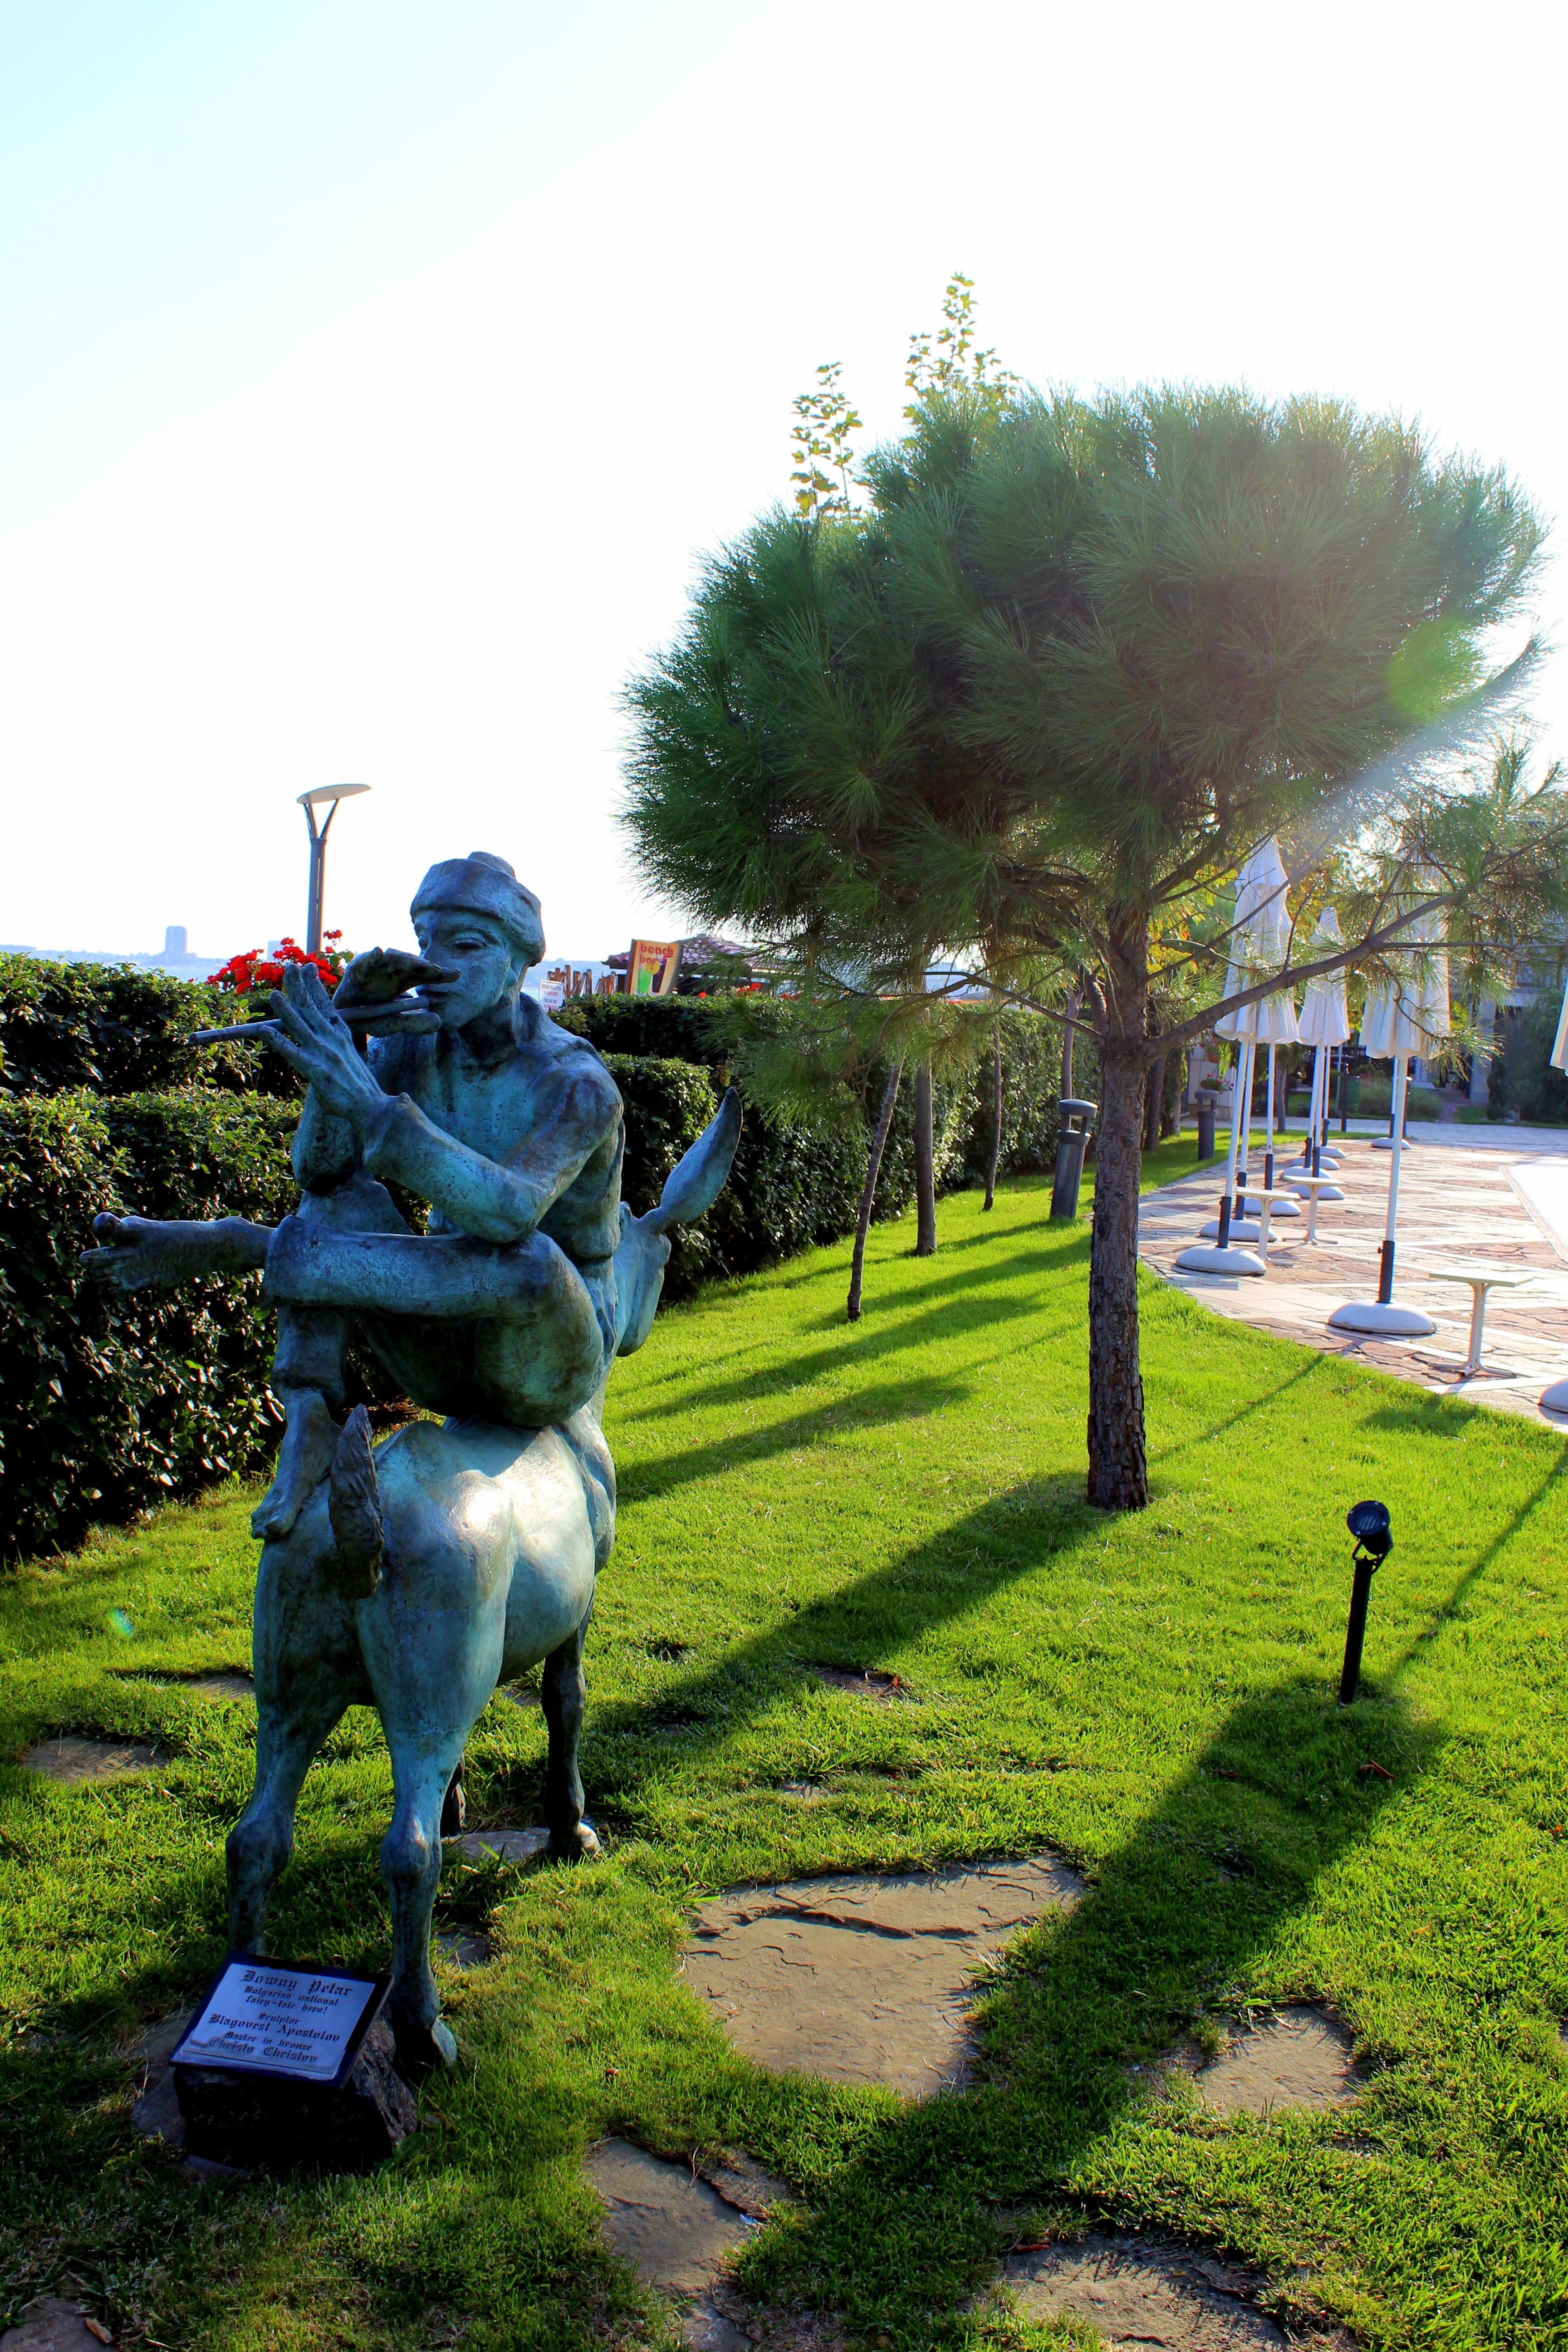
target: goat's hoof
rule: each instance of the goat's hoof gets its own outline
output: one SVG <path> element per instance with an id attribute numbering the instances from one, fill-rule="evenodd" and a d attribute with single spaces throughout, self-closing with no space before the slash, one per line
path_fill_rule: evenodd
<path id="1" fill-rule="evenodd" d="M 574 1862 L 598 1856 L 602 1851 L 600 1843 L 591 1824 L 584 1820 L 563 1831 L 552 1831 L 547 1850 L 548 1858 L 553 1861 Z"/>
<path id="2" fill-rule="evenodd" d="M 421 2025 L 395 2013 L 391 2018 L 395 2037 L 396 2071 L 408 2082 L 417 2082 L 438 2069 L 454 2067 L 458 2059 L 457 2042 L 449 2028 L 438 2017 L 428 2025 Z"/>

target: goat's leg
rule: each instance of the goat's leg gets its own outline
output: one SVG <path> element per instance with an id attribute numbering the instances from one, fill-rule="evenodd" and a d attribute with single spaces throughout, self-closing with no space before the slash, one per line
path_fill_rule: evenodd
<path id="1" fill-rule="evenodd" d="M 409 1502 L 415 1488 L 395 1467 L 390 1487 L 381 1490 L 388 1528 L 388 1556 L 374 1598 L 360 1604 L 356 1621 L 392 1762 L 395 1805 L 381 1854 L 393 1917 L 393 1987 L 389 2007 L 403 2072 L 455 2061 L 456 2044 L 441 2020 L 429 1950 L 431 1918 L 440 1874 L 442 1808 L 471 1730 L 493 1693 L 501 1665 L 511 1549 L 510 1508 L 499 1489 L 489 1496 L 482 1481 L 467 1499 L 462 1544 L 456 1542 L 448 1512 Z"/>
<path id="2" fill-rule="evenodd" d="M 265 1948 L 265 1912 L 269 1893 L 292 1853 L 294 1819 L 299 1795 L 310 1762 L 349 1704 L 368 1698 L 351 1605 L 321 1569 L 334 1544 L 323 1493 L 288 1542 L 265 1546 L 259 1566 L 254 1616 L 253 1660 L 258 1716 L 257 1770 L 253 1794 L 226 1843 L 231 1946 L 260 1954 Z"/>
<path id="3" fill-rule="evenodd" d="M 258 1765 L 252 1798 L 226 1840 L 230 1948 L 261 1956 L 266 1951 L 265 1919 L 269 1894 L 293 1853 L 296 1805 L 310 1765 L 350 1701 L 347 1692 L 326 1706 L 258 1706 Z"/>
<path id="4" fill-rule="evenodd" d="M 452 1726 L 444 1737 L 405 1742 L 388 1733 L 394 1771 L 395 1806 L 393 1819 L 382 1846 L 382 1864 L 389 1893 L 393 1925 L 393 1987 L 389 2006 L 401 2071 L 416 2074 L 437 2063 L 453 2064 L 458 2057 L 455 2039 L 439 2016 L 439 1996 L 430 1960 L 431 1925 L 442 1859 L 440 1820 L 447 1789 L 459 1760 L 470 1725 Z"/>
<path id="5" fill-rule="evenodd" d="M 582 1660 L 591 1608 L 572 1635 L 546 1658 L 542 1675 L 542 1704 L 549 1736 L 544 1809 L 550 1833 L 549 1854 L 555 1860 L 575 1860 L 599 1852 L 599 1843 L 592 1827 L 584 1821 L 584 1793 L 578 1768 L 578 1745 L 586 1701 Z"/>

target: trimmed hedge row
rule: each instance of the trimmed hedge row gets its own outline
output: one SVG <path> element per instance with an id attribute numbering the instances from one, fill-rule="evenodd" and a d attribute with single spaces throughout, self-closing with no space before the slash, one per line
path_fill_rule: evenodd
<path id="1" fill-rule="evenodd" d="M 205 1217 L 229 1212 L 276 1222 L 294 1196 L 287 1153 L 298 1105 L 195 1089 L 185 1094 L 101 1098 L 79 1093 L 0 1101 L 0 1555 L 8 1558 L 76 1541 L 92 1520 L 122 1521 L 156 1501 L 196 1490 L 226 1474 L 261 1469 L 277 1441 L 277 1411 L 266 1390 L 271 1332 L 256 1299 L 260 1277 L 110 1300 L 76 1264 L 97 1213 L 135 1207 L 155 1216 Z"/>
<path id="2" fill-rule="evenodd" d="M 295 1202 L 289 1154 L 299 1099 L 192 1087 L 110 1094 L 78 1089 L 0 1097 L 0 1559 L 71 1545 L 92 1521 L 123 1521 L 155 1502 L 267 1466 L 277 1437 L 278 1413 L 267 1390 L 273 1331 L 258 1301 L 258 1279 L 210 1281 L 123 1298 L 100 1292 L 77 1262 L 100 1211 L 197 1220 L 232 1213 L 276 1223 Z M 676 1234 L 665 1294 L 679 1300 L 709 1278 L 738 1276 L 852 1230 L 865 1172 L 865 1130 L 806 1133 L 750 1108 L 730 1184 L 702 1224 Z M 636 1214 L 652 1206 L 675 1164 L 713 1115 L 717 1097 L 698 1006 L 631 1001 L 599 1034 L 681 1045 L 685 1055 L 605 1055 L 626 1107 L 626 1198 Z M 1033 1015 L 1005 1015 L 1003 1172 L 1049 1166 L 1055 1147 L 1056 1038 Z M 115 998 L 126 1030 L 92 1032 L 105 998 L 89 986 L 73 1002 L 81 1021 L 53 1051 L 56 1074 L 92 1048 L 110 1067 L 148 1067 L 178 1052 L 180 997 L 205 992 L 132 971 L 126 982 L 156 982 L 148 1000 L 164 1024 L 149 1042 L 134 1030 L 135 987 Z M 948 1188 L 982 1180 L 992 1138 L 990 1060 L 974 1073 L 934 1089 L 938 1180 Z M 913 1197 L 913 1087 L 905 1085 L 884 1158 L 875 1210 L 881 1220 L 903 1214 Z M 389 1384 L 365 1350 L 352 1364 L 355 1393 L 386 1402 Z M 873 1070 L 867 1089 L 874 1113 L 884 1076 Z M 59 1010 L 44 999 L 41 1027 Z"/>
<path id="3" fill-rule="evenodd" d="M 0 1094 L 46 1096 L 88 1087 L 111 1097 L 197 1086 L 224 1092 L 255 1092 L 295 1098 L 301 1091 L 292 1069 L 269 1049 L 243 1045 L 202 1047 L 191 1044 L 192 1032 L 244 1017 L 244 1002 L 200 983 L 135 967 L 59 963 L 16 954 L 0 955 Z"/>

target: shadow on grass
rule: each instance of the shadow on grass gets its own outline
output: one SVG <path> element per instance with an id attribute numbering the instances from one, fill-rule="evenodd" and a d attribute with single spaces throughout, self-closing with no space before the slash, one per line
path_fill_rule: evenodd
<path id="1" fill-rule="evenodd" d="M 663 1779 L 671 1753 L 660 1728 L 678 1719 L 685 1727 L 680 1751 L 683 1764 L 717 1748 L 785 1696 L 815 1683 L 816 1665 L 856 1670 L 886 1665 L 895 1653 L 937 1625 L 983 1611 L 992 1595 L 1018 1577 L 1042 1569 L 1056 1555 L 1103 1538 L 1100 1518 L 1084 1500 L 1077 1476 L 1063 1475 L 1010 1489 L 900 1557 L 725 1652 L 721 1659 L 672 1681 L 653 1707 L 643 1700 L 589 1706 L 581 1765 L 590 1805 L 623 1817 L 637 1805 L 647 1785 Z"/>
<path id="2" fill-rule="evenodd" d="M 832 1344 L 803 1350 L 783 1364 L 773 1360 L 701 1386 L 690 1386 L 683 1374 L 679 1394 L 627 1409 L 618 1425 L 626 1427 L 813 1387 L 827 1375 L 860 1372 L 887 1356 L 900 1356 L 934 1339 L 955 1340 L 994 1326 L 1039 1315 L 1047 1301 L 1041 1289 L 1026 1278 L 1040 1276 L 1062 1254 L 1031 1248 L 1012 1257 L 980 1278 L 960 1269 L 945 1279 L 913 1284 L 899 1296 L 881 1295 L 861 1326 L 848 1327 L 838 1314 L 816 1318 L 801 1328 L 840 1334 Z M 1081 1317 L 1071 1317 L 1058 1327 L 1060 1332 L 1085 1330 Z M 996 1285 L 1008 1284 L 1008 1295 L 996 1296 Z"/>
<path id="3" fill-rule="evenodd" d="M 1445 1601 L 1435 1612 L 1426 1628 L 1414 1638 L 1387 1671 L 1391 1677 L 1397 1676 L 1423 1655 L 1445 1627 L 1471 1589 L 1556 1488 L 1568 1465 L 1568 1444 L 1564 1444 L 1555 1462 L 1508 1522 L 1457 1580 Z"/>
<path id="4" fill-rule="evenodd" d="M 1256 1397 L 1230 1415 L 1150 1454 L 1151 1464 L 1167 1462 L 1196 1446 L 1205 1445 L 1221 1437 L 1252 1417 L 1278 1403 L 1289 1391 L 1322 1374 L 1328 1360 L 1314 1354 L 1286 1376 L 1275 1387 Z"/>
<path id="5" fill-rule="evenodd" d="M 762 2291 L 786 2289 L 843 2314 L 852 2329 L 875 2322 L 901 2345 L 925 2341 L 993 2272 L 1002 2240 L 996 2207 L 1068 2200 L 1088 2217 L 1118 2216 L 1130 2201 L 1128 2135 L 1136 2109 L 1155 2135 L 1180 2118 L 1142 2094 L 1133 2065 L 1159 2055 L 1197 2023 L 1244 2003 L 1250 1969 L 1340 1857 L 1370 1833 L 1383 1806 L 1431 1764 L 1438 1736 L 1411 1721 L 1396 1696 L 1373 1694 L 1342 1710 L 1328 1681 L 1300 1680 L 1244 1700 L 1105 1863 L 1078 1911 L 1045 1921 L 1016 1948 L 981 2010 L 982 2056 L 973 2087 L 866 2119 L 848 2159 L 807 2187 L 816 2213 L 793 2234 L 775 2233 L 751 2256 L 751 2284 Z M 1395 1786 L 1356 1778 L 1371 1745 L 1395 1767 Z M 725 2116 L 728 2130 L 757 2129 L 755 2078 L 746 2116 Z M 783 2090 L 764 2083 L 760 2105 L 784 2118 Z M 789 2162 L 783 2144 L 757 2151 L 767 2160 Z M 1253 2150 L 1254 2165 L 1290 2161 Z"/>

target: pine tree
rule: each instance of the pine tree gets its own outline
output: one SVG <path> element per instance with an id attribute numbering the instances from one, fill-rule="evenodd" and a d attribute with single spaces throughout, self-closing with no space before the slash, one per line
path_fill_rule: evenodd
<path id="1" fill-rule="evenodd" d="M 952 378 L 917 386 L 905 436 L 863 469 L 869 504 L 825 518 L 768 517 L 709 572 L 681 644 L 632 690 L 641 726 L 628 816 L 642 861 L 660 888 L 715 924 L 749 921 L 795 956 L 802 983 L 878 1004 L 884 1029 L 919 1010 L 915 978 L 936 948 L 968 957 L 1002 1001 L 1058 1003 L 1070 991 L 1096 1038 L 1101 1077 L 1089 1297 L 1089 1498 L 1119 1508 L 1148 1499 L 1135 1278 L 1137 1202 L 1146 1077 L 1152 1063 L 1194 1041 L 1223 1010 L 1224 924 L 1213 912 L 1244 856 L 1272 832 L 1289 835 L 1292 875 L 1309 877 L 1334 856 L 1348 962 L 1378 969 L 1425 909 L 1450 909 L 1479 951 L 1568 907 L 1568 820 L 1555 785 L 1524 798 L 1452 790 L 1431 771 L 1436 754 L 1473 735 L 1485 701 L 1480 633 L 1518 609 L 1542 537 L 1530 507 L 1499 472 L 1433 460 L 1410 427 L 1310 401 L 1272 404 L 1236 391 L 1158 390 L 1080 402 Z M 1275 974 L 1229 1002 L 1268 993 Z"/>

